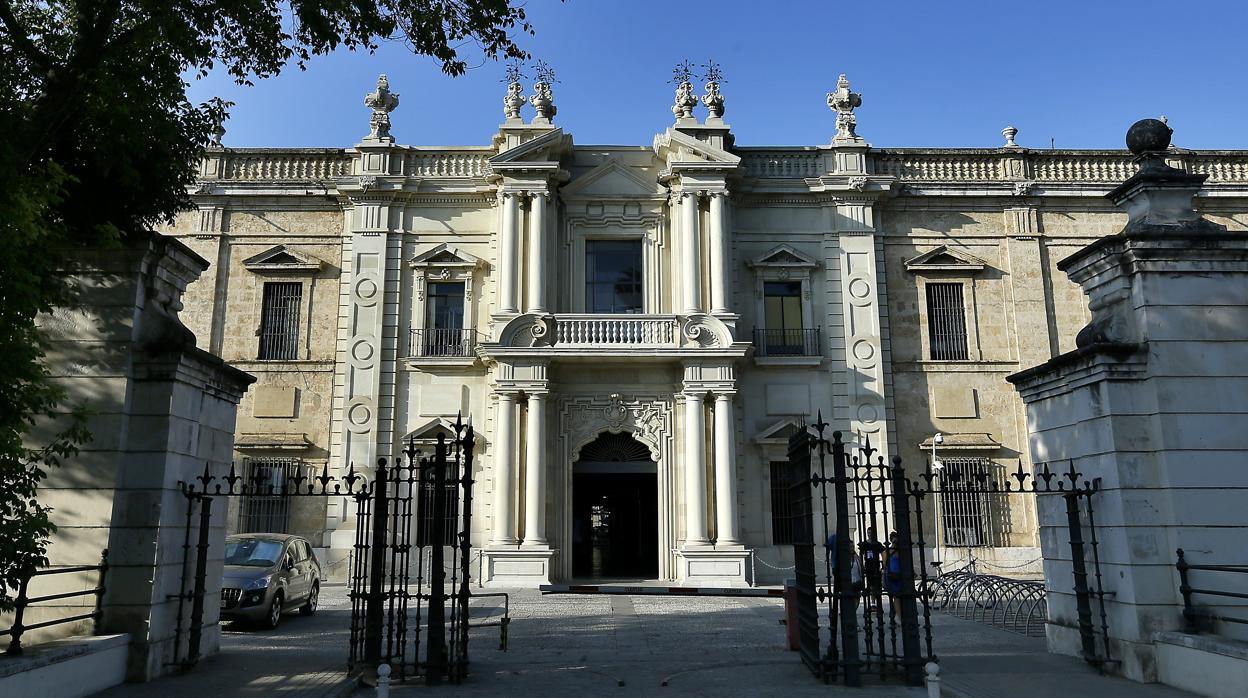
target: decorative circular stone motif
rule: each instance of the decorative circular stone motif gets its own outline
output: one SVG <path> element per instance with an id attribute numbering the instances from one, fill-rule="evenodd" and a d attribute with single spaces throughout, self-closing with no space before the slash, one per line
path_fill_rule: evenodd
<path id="1" fill-rule="evenodd" d="M 861 299 L 865 299 L 869 297 L 871 290 L 870 285 L 865 279 L 859 278 L 853 278 L 848 285 L 848 290 L 852 298 Z"/>
<path id="2" fill-rule="evenodd" d="M 875 355 L 875 349 L 869 340 L 858 340 L 853 347 L 853 354 L 856 359 L 861 362 L 871 361 Z"/>
<path id="3" fill-rule="evenodd" d="M 368 364 L 376 354 L 374 344 L 370 338 L 358 338 L 352 345 L 350 351 L 350 355 L 353 365 L 359 366 Z"/>
<path id="4" fill-rule="evenodd" d="M 377 298 L 379 291 L 379 287 L 375 279 L 367 277 L 358 278 L 355 283 L 353 293 L 358 303 L 362 305 L 373 305 L 377 302 Z"/>
<path id="5" fill-rule="evenodd" d="M 1127 147 L 1133 154 L 1140 155 L 1147 152 L 1163 152 L 1170 146 L 1172 131 L 1165 123 L 1157 119 L 1146 118 L 1135 122 L 1129 129 L 1125 138 Z"/>
<path id="6" fill-rule="evenodd" d="M 867 424 L 875 423 L 879 417 L 878 409 L 873 404 L 863 404 L 858 406 L 857 413 L 858 421 Z"/>
<path id="7" fill-rule="evenodd" d="M 346 419 L 349 430 L 354 433 L 363 433 L 371 430 L 371 422 L 373 414 L 372 408 L 367 398 L 357 398 L 347 407 L 346 414 Z"/>

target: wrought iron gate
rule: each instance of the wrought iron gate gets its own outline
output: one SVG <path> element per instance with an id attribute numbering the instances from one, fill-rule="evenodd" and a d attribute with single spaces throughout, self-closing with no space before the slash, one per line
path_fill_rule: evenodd
<path id="1" fill-rule="evenodd" d="M 205 601 L 210 588 L 218 588 L 206 578 L 213 502 L 225 497 L 258 498 L 337 497 L 354 501 L 356 533 L 349 573 L 351 609 L 348 672 L 367 676 L 383 663 L 391 665 L 392 680 L 403 681 L 419 677 L 429 684 L 461 681 L 468 674 L 468 602 L 469 598 L 474 435 L 472 426 L 457 422 L 452 436 L 439 432 L 433 454 L 421 454 L 412 440 L 393 462 L 380 458 L 371 480 L 351 467 L 341 478 L 329 474 L 327 465 L 320 475 L 310 477 L 297 470 L 287 470 L 284 482 L 275 482 L 271 472 L 249 478 L 237 475 L 233 466 L 228 475 L 217 477 L 207 469 L 190 483 L 179 483 L 188 502 L 183 550 L 182 593 L 170 596 L 178 600 L 175 663 L 187 669 L 200 660 Z M 185 619 L 187 648 L 181 653 Z"/>
<path id="2" fill-rule="evenodd" d="M 1085 658 L 1098 664 L 1108 660 L 1108 635 L 1091 498 L 1099 488 L 1099 480 L 1088 481 L 1074 470 L 1060 475 L 1044 467 L 1034 477 L 1021 469 L 1006 478 L 991 477 L 988 469 L 967 470 L 973 474 L 938 477 L 929 468 L 908 478 L 898 457 L 887 464 L 867 440 L 855 449 L 846 446 L 839 431 L 825 437 L 828 426 L 820 415 L 816 424 L 801 426 L 788 443 L 790 495 L 795 561 L 799 652 L 804 665 L 825 681 L 860 687 L 866 678 L 897 679 L 910 685 L 923 685 L 924 664 L 938 660 L 933 648 L 932 601 L 941 583 L 937 574 L 929 574 L 927 528 L 933 500 L 939 496 L 971 501 L 1014 493 L 1061 495 L 1065 500 L 1074 568 L 1073 580 Z M 1101 636 L 1106 638 L 1103 656 L 1096 651 L 1091 599 L 1101 600 Z M 1095 589 L 1090 588 L 1084 531 L 1088 531 Z"/>

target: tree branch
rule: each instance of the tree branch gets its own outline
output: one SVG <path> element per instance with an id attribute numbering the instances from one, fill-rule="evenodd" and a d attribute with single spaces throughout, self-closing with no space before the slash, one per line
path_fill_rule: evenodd
<path id="1" fill-rule="evenodd" d="M 46 72 L 51 70 L 53 63 L 51 57 L 37 47 L 29 38 L 24 28 L 16 17 L 8 0 L 0 0 L 0 19 L 3 23 L 15 46 L 34 64 Z"/>

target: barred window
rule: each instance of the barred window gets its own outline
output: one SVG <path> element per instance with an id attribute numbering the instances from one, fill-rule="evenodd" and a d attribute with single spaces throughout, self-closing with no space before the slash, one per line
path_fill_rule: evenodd
<path id="1" fill-rule="evenodd" d="M 291 498 L 287 491 L 292 485 L 292 479 L 299 475 L 302 464 L 298 459 L 266 458 L 245 461 L 242 470 L 245 480 L 242 484 L 251 494 L 242 498 L 239 516 L 238 533 L 288 533 Z"/>
<path id="2" fill-rule="evenodd" d="M 999 527 L 993 518 L 1003 514 L 1004 501 L 990 489 L 998 476 L 991 461 L 983 458 L 942 458 L 940 503 L 941 521 L 944 537 L 943 544 L 950 547 L 981 547 L 994 545 L 994 533 Z"/>
<path id="3" fill-rule="evenodd" d="M 790 501 L 790 485 L 789 476 L 790 464 L 786 461 L 772 461 L 770 466 L 771 517 L 772 525 L 772 542 L 776 545 L 789 545 L 793 543 L 793 525 Z"/>
<path id="4" fill-rule="evenodd" d="M 965 360 L 969 359 L 962 283 L 953 282 L 926 283 L 928 329 L 930 360 Z"/>
<path id="5" fill-rule="evenodd" d="M 420 496 L 417 537 L 419 546 L 429 546 L 432 541 L 435 499 L 435 486 L 429 474 L 420 486 Z M 444 521 L 444 532 L 441 544 L 445 546 L 457 545 L 456 535 L 458 530 L 458 483 L 454 481 L 443 482 L 441 495 L 445 506 Z"/>
<path id="6" fill-rule="evenodd" d="M 265 282 L 263 288 L 263 299 L 260 334 L 259 360 L 294 360 L 298 358 L 299 323 L 302 286 L 301 282 Z"/>

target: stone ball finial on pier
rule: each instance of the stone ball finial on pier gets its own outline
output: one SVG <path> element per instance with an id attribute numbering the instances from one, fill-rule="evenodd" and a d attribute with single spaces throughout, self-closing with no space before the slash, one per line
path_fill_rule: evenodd
<path id="1" fill-rule="evenodd" d="M 1224 230 L 1221 226 L 1202 218 L 1193 205 L 1193 199 L 1208 175 L 1192 173 L 1168 165 L 1165 161 L 1166 150 L 1170 145 L 1173 131 L 1163 120 L 1149 118 L 1137 121 L 1127 130 L 1125 142 L 1139 167 L 1139 171 L 1107 194 L 1108 198 L 1128 213 L 1128 220 L 1124 234 L 1147 229 L 1153 230 L 1183 227 L 1193 231 L 1208 230 Z"/>
<path id="2" fill-rule="evenodd" d="M 393 143 L 394 139 L 390 133 L 391 123 L 389 117 L 389 113 L 396 109 L 399 103 L 399 94 L 390 92 L 388 80 L 386 74 L 380 74 L 377 80 L 376 90 L 365 97 L 364 104 L 372 110 L 370 121 L 370 133 L 364 140 L 369 141 Z"/>
<path id="3" fill-rule="evenodd" d="M 1135 156 L 1142 156 L 1148 153 L 1162 153 L 1170 146 L 1173 131 L 1163 120 L 1147 118 L 1136 122 L 1128 129 L 1125 139 L 1128 148 Z"/>

